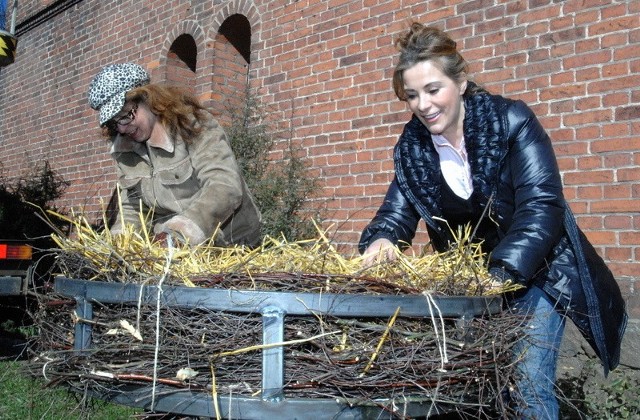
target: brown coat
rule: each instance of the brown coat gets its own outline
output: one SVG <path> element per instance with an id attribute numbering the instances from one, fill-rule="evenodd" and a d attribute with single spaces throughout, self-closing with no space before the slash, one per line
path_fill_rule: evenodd
<path id="1" fill-rule="evenodd" d="M 157 233 L 161 224 L 176 216 L 201 235 L 197 242 L 209 239 L 217 230 L 215 243 L 219 245 L 237 244 L 246 245 L 257 245 L 260 239 L 261 215 L 246 185 L 223 130 L 212 117 L 201 135 L 188 145 L 178 134 L 167 136 L 167 144 L 155 145 L 134 142 L 118 134 L 114 140 L 111 153 L 116 163 L 123 217 L 118 217 L 111 232 L 122 231 L 122 220 L 140 227 L 140 200 L 144 214 L 153 208 L 153 224 Z"/>

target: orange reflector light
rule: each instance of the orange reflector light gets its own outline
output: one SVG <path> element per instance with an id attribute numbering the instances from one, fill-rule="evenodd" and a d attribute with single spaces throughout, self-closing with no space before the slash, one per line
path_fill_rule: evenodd
<path id="1" fill-rule="evenodd" d="M 23 260 L 32 260 L 32 250 L 31 246 L 27 245 L 16 245 L 0 244 L 0 259 Z"/>

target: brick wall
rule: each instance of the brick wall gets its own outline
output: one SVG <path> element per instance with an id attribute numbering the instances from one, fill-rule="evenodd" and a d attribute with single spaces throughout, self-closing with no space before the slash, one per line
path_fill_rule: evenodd
<path id="1" fill-rule="evenodd" d="M 553 139 L 564 181 L 566 194 L 581 226 L 629 292 L 640 275 L 640 212 L 637 202 L 640 195 L 640 28 L 640 2 L 579 0 L 495 1 L 396 0 L 164 1 L 127 2 L 79 1 L 20 1 L 18 58 L 14 64 L 0 71 L 0 153 L 5 174 L 20 173 L 45 158 L 72 184 L 60 205 L 84 210 L 93 218 L 99 213 L 101 200 L 107 201 L 114 187 L 114 174 L 107 143 L 100 137 L 95 114 L 87 105 L 86 93 L 89 82 L 101 67 L 111 62 L 134 61 L 148 67 L 154 80 L 183 80 L 225 120 L 224 101 L 237 97 L 247 77 L 270 115 L 274 130 L 283 140 L 293 139 L 323 184 L 317 203 L 327 206 L 326 226 L 333 224 L 336 242 L 349 252 L 380 203 L 392 175 L 391 149 L 409 115 L 404 104 L 395 99 L 389 83 L 395 57 L 393 38 L 413 20 L 435 24 L 451 33 L 471 65 L 472 77 L 493 92 L 525 100 L 535 111 Z M 249 64 L 235 48 L 233 31 L 219 34 L 225 22 L 251 30 Z M 194 72 L 180 61 L 181 50 L 193 44 L 197 64 Z M 46 6 L 56 10 L 38 21 L 33 17 Z M 427 240 L 420 232 L 416 249 Z"/>

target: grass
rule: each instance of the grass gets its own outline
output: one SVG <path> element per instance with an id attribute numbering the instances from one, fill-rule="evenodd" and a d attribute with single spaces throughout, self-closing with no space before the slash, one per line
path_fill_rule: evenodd
<path id="1" fill-rule="evenodd" d="M 44 379 L 34 378 L 27 374 L 25 368 L 26 361 L 11 361 L 0 361 L 0 420 L 6 420 L 22 419 L 29 420 L 42 419 L 53 420 L 97 419 L 106 420 L 115 420 L 132 419 L 136 414 L 140 414 L 141 410 L 135 410 L 129 407 L 121 406 L 94 399 L 83 401 L 81 396 L 59 388 L 47 388 Z"/>

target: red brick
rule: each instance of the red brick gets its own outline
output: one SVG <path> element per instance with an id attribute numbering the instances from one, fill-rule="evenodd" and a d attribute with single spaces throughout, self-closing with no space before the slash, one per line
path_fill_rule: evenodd
<path id="1" fill-rule="evenodd" d="M 621 182 L 628 181 L 635 182 L 637 183 L 640 179 L 640 168 L 636 167 L 632 168 L 628 168 L 620 169 L 618 171 L 618 180 Z"/>
<path id="2" fill-rule="evenodd" d="M 631 166 L 634 164 L 633 160 L 633 156 L 629 153 L 624 152 L 620 153 L 606 154 L 604 157 L 604 161 L 605 167 L 620 168 L 627 166 Z M 618 181 L 621 181 L 619 173 L 618 175 Z"/>
<path id="3" fill-rule="evenodd" d="M 587 186 L 583 187 L 577 187 L 577 194 L 576 198 L 589 200 L 598 199 L 602 199 L 603 197 L 602 187 L 598 186 Z"/>
<path id="4" fill-rule="evenodd" d="M 588 178 L 590 183 L 608 183 L 613 182 L 614 176 L 613 171 L 609 170 L 592 170 L 588 172 Z M 573 185 L 584 183 L 585 173 L 581 172 L 576 173 L 568 173 L 564 175 L 564 180 L 566 184 Z"/>
<path id="5" fill-rule="evenodd" d="M 623 230 L 633 229 L 632 218 L 628 216 L 619 216 L 613 215 L 611 216 L 605 216 L 604 221 L 604 228 L 610 229 Z"/>
<path id="6" fill-rule="evenodd" d="M 629 214 L 634 213 L 638 211 L 638 205 L 637 201 L 625 200 L 608 200 L 606 201 L 599 201 L 591 203 L 590 207 L 592 212 L 599 213 L 612 213 Z"/>
<path id="7" fill-rule="evenodd" d="M 623 245 L 631 245 L 636 246 L 640 245 L 640 232 L 635 231 L 637 232 L 622 232 L 620 235 L 620 244 Z"/>
<path id="8" fill-rule="evenodd" d="M 632 248 L 626 247 L 627 248 L 619 247 L 614 247 L 612 248 L 606 248 L 604 253 L 604 257 L 609 261 L 614 262 L 627 262 L 632 261 L 633 253 Z"/>

